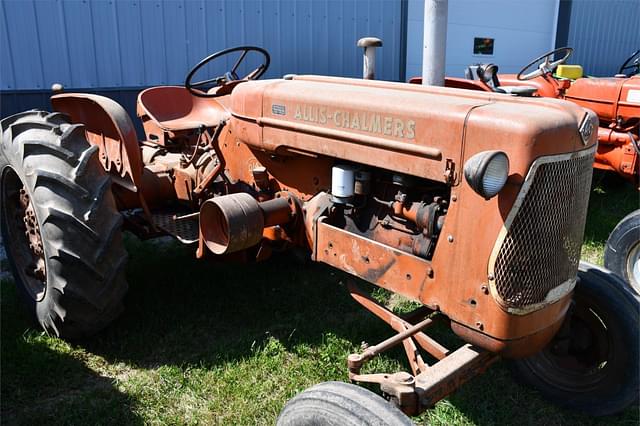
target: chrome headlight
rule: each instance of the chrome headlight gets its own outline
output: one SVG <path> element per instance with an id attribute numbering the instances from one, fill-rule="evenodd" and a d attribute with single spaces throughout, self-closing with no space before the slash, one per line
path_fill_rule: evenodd
<path id="1" fill-rule="evenodd" d="M 472 156 L 466 163 L 464 167 L 464 172 L 465 178 L 474 191 L 486 199 L 494 197 L 504 186 L 509 174 L 509 161 L 507 155 L 501 151 L 483 151 Z"/>

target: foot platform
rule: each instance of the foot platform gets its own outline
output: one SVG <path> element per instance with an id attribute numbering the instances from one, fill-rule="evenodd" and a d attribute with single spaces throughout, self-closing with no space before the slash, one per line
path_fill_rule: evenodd
<path id="1" fill-rule="evenodd" d="M 155 226 L 159 229 L 174 237 L 184 244 L 191 244 L 198 241 L 199 231 L 198 213 L 180 216 L 173 213 L 152 213 L 152 220 Z"/>

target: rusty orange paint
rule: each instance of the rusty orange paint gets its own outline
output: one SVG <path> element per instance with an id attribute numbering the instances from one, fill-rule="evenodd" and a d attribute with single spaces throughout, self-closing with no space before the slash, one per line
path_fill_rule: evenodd
<path id="1" fill-rule="evenodd" d="M 596 143 L 596 131 L 585 143 L 576 129 L 586 116 L 596 121 L 595 115 L 573 104 L 550 99 L 517 98 L 483 91 L 466 91 L 387 82 L 313 76 L 297 76 L 290 80 L 250 81 L 235 85 L 231 94 L 212 99 L 188 99 L 181 88 L 153 88 L 140 94 L 138 107 L 147 135 L 142 151 L 147 159 L 135 179 L 154 206 L 167 201 L 180 201 L 196 212 L 210 198 L 244 191 L 264 204 L 281 192 L 289 193 L 296 205 L 295 219 L 288 223 L 279 220 L 259 231 L 262 238 L 255 258 L 262 260 L 270 253 L 269 242 L 302 246 L 313 253 L 313 258 L 440 311 L 451 319 L 453 330 L 478 347 L 508 356 L 522 356 L 537 351 L 551 338 L 564 317 L 571 294 L 526 315 L 512 315 L 482 289 L 487 287 L 489 258 L 533 161 L 540 157 L 589 149 Z M 394 172 L 442 185 L 448 193 L 447 213 L 431 259 L 414 255 L 405 229 L 379 227 L 364 236 L 331 224 L 324 219 L 327 209 L 336 208 L 330 203 L 331 167 L 338 162 L 357 163 L 376 170 Z M 487 200 L 475 193 L 462 176 L 463 165 L 473 155 L 486 150 L 502 150 L 510 158 L 510 174 L 506 185 L 497 197 Z M 395 205 L 392 213 L 415 225 L 418 204 Z M 197 161 L 187 161 L 191 155 L 209 153 L 214 150 L 218 161 L 196 170 Z M 198 257 L 205 256 L 207 232 L 200 232 Z M 178 140 L 186 146 L 182 151 L 169 151 Z M 168 107 L 175 97 L 183 107 L 173 110 Z M 254 171 L 264 169 L 258 182 Z M 138 161 L 140 153 L 131 155 L 131 161 Z"/>
<path id="2" fill-rule="evenodd" d="M 80 123 L 84 125 L 90 142 L 99 147 L 99 157 L 103 166 L 112 176 L 117 178 L 119 183 L 135 192 L 141 184 L 143 165 L 134 126 L 128 115 L 120 105 L 109 99 L 95 95 L 80 93 L 66 93 L 52 96 L 51 103 L 55 110 L 67 114 L 73 123 Z"/>

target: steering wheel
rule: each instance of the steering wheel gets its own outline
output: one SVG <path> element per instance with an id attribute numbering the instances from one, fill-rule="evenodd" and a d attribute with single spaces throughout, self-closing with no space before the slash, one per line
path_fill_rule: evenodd
<path id="1" fill-rule="evenodd" d="M 573 52 L 573 49 L 569 47 L 561 47 L 545 54 L 535 59 L 521 69 L 516 78 L 521 81 L 526 81 L 548 73 L 551 74 L 560 65 L 565 63 Z M 550 60 L 555 57 L 555 55 L 560 52 L 566 52 L 562 58 L 555 61 Z M 544 61 L 538 65 L 538 69 L 525 74 L 526 71 L 540 61 Z"/>
<path id="2" fill-rule="evenodd" d="M 192 94 L 199 97 L 210 98 L 221 96 L 228 92 L 218 90 L 213 93 L 205 93 L 195 89 L 204 87 L 215 83 L 215 87 L 234 85 L 242 81 L 259 79 L 265 73 L 269 66 L 270 62 L 270 55 L 265 49 L 253 46 L 239 46 L 219 51 L 205 58 L 195 65 L 187 75 L 184 84 L 186 89 Z M 242 52 L 231 69 L 220 76 L 202 81 L 192 82 L 194 75 L 203 67 L 214 60 L 237 51 Z M 237 71 L 240 65 L 250 51 L 255 51 L 261 54 L 263 57 L 262 63 L 256 68 L 242 78 L 238 76 Z"/>
<path id="3" fill-rule="evenodd" d="M 617 74 L 624 74 L 630 76 L 640 73 L 640 50 L 636 50 L 630 57 L 629 56 L 620 68 Z M 628 74 L 624 71 L 628 69 L 633 70 Z"/>

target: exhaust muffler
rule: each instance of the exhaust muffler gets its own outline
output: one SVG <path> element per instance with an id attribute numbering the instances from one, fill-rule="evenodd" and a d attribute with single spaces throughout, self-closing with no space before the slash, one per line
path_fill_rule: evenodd
<path id="1" fill-rule="evenodd" d="M 211 198 L 202 204 L 200 211 L 200 232 L 206 246 L 215 254 L 221 255 L 246 249 L 256 245 L 261 241 L 263 233 L 265 227 L 286 224 L 292 220 L 295 209 L 293 199 L 285 196 L 262 202 L 258 201 L 247 193 L 238 193 Z"/>

